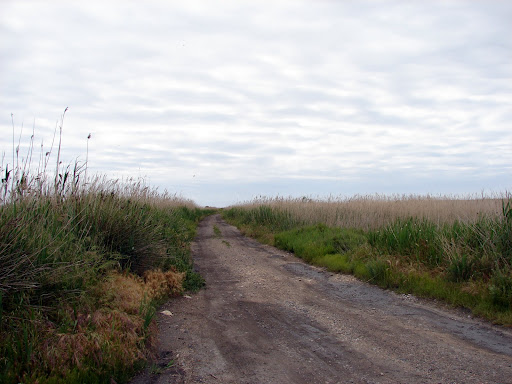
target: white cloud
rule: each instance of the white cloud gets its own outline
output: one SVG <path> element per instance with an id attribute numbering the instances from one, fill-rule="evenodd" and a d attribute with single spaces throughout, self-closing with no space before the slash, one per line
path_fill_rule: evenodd
<path id="1" fill-rule="evenodd" d="M 89 132 L 89 159 L 92 170 L 116 176 L 146 175 L 160 187 L 186 192 L 203 204 L 225 204 L 246 198 L 269 191 L 282 194 L 337 194 L 339 188 L 355 193 L 388 192 L 468 192 L 509 187 L 512 142 L 510 104 L 512 89 L 511 5 L 504 1 L 474 2 L 460 1 L 446 2 L 368 1 L 342 2 L 277 1 L 271 4 L 243 1 L 217 3 L 160 1 L 114 3 L 95 1 L 85 3 L 53 2 L 19 2 L 5 1 L 0 19 L 0 73 L 1 149 L 9 153 L 12 143 L 11 111 L 14 115 L 16 128 L 35 124 L 37 140 L 50 140 L 61 112 L 69 106 L 63 129 L 67 158 L 84 157 Z"/>

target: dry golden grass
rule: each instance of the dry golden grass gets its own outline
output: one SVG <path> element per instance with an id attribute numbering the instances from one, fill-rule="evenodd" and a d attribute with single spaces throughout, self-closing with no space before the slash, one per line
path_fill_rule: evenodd
<path id="1" fill-rule="evenodd" d="M 150 302 L 154 300 L 158 300 L 166 296 L 178 294 L 183 291 L 182 284 L 186 274 L 170 270 L 164 273 L 160 270 L 151 270 L 145 272 L 143 279 L 133 274 L 115 272 L 111 274 L 101 287 L 103 294 L 102 301 L 104 305 L 131 314 L 135 314 L 139 313 L 142 303 Z"/>
<path id="2" fill-rule="evenodd" d="M 140 360 L 147 358 L 152 353 L 154 345 L 154 323 L 146 325 L 143 311 L 148 308 L 147 304 L 152 301 L 161 299 L 166 296 L 181 293 L 185 274 L 172 271 L 163 272 L 159 270 L 147 271 L 143 279 L 133 274 L 114 272 L 101 284 L 97 288 L 102 294 L 100 308 L 91 313 L 76 313 L 70 308 L 66 309 L 74 328 L 72 332 L 61 332 L 49 323 L 47 327 L 42 327 L 41 331 L 45 333 L 44 344 L 41 349 L 47 366 L 47 370 L 65 377 L 72 369 L 81 368 L 86 360 L 94 360 L 98 366 L 110 360 L 129 366 Z M 140 346 L 146 344 L 146 349 Z"/>
<path id="3" fill-rule="evenodd" d="M 128 366 L 132 365 L 137 361 L 146 357 L 139 345 L 144 342 L 145 334 L 143 327 L 143 321 L 140 316 L 132 315 L 122 311 L 113 311 L 97 310 L 91 315 L 78 314 L 76 320 L 78 324 L 73 333 L 59 333 L 53 329 L 49 329 L 45 338 L 47 345 L 41 350 L 45 353 L 44 360 L 47 365 L 47 369 L 55 375 L 58 373 L 65 377 L 71 370 L 82 367 L 86 361 L 94 360 L 98 366 L 110 360 L 119 362 Z"/>
<path id="4" fill-rule="evenodd" d="M 479 197 L 474 196 L 460 197 L 441 196 L 437 197 L 427 195 L 423 196 L 412 195 L 396 196 L 369 195 L 367 196 L 356 196 L 349 198 L 330 198 L 326 200 L 317 200 L 306 198 L 261 198 L 248 203 L 244 203 L 240 207 L 251 209 L 263 205 L 287 212 L 294 218 L 308 224 L 323 223 L 329 226 L 349 228 L 374 229 L 384 226 L 399 218 L 424 218 L 437 224 L 452 223 L 457 220 L 467 223 L 477 221 L 481 216 L 494 217 L 502 215 L 502 199 L 508 199 L 507 195 L 487 197 L 483 196 Z"/>
<path id="5" fill-rule="evenodd" d="M 155 299 L 159 299 L 168 295 L 174 295 L 182 293 L 183 289 L 183 282 L 185 277 L 185 273 L 179 273 L 174 270 L 170 270 L 166 272 L 162 272 L 161 270 L 152 270 L 145 272 L 144 277 L 145 285 L 148 296 Z"/>
<path id="6" fill-rule="evenodd" d="M 145 298 L 145 286 L 141 278 L 135 275 L 129 274 L 121 274 L 114 271 L 102 285 L 100 289 L 103 293 L 102 301 L 103 305 L 123 311 L 130 314 L 137 314 L 142 303 Z"/>

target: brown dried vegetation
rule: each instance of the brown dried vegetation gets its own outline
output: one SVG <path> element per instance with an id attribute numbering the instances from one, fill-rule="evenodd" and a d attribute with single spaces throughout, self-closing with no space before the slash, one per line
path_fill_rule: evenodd
<path id="1" fill-rule="evenodd" d="M 52 322 L 48 321 L 43 324 L 38 324 L 38 344 L 31 346 L 38 355 L 33 355 L 29 364 L 34 370 L 39 372 L 39 379 L 26 373 L 22 380 L 26 382 L 46 382 L 40 372 L 51 372 L 52 381 L 65 382 L 72 377 L 74 372 L 97 367 L 96 377 L 108 377 L 101 370 L 113 363 L 120 367 L 131 367 L 153 356 L 155 348 L 155 324 L 151 321 L 154 314 L 154 304 L 165 297 L 181 293 L 185 274 L 174 271 L 148 270 L 144 279 L 129 273 L 112 272 L 104 281 L 94 288 L 94 296 L 99 295 L 96 308 L 82 308 L 83 312 L 77 312 L 71 307 L 63 308 L 63 316 L 68 316 L 70 328 L 60 329 Z"/>

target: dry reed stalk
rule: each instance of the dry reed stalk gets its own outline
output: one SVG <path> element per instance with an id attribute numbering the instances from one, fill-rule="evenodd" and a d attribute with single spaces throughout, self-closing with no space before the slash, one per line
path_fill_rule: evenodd
<path id="1" fill-rule="evenodd" d="M 413 195 L 407 196 L 392 196 L 371 195 L 367 196 L 357 196 L 350 198 L 332 198 L 325 200 L 316 200 L 304 198 L 261 198 L 240 206 L 248 209 L 255 208 L 262 205 L 266 205 L 278 210 L 288 212 L 295 218 L 307 224 L 322 223 L 331 226 L 350 228 L 375 229 L 388 224 L 399 218 L 407 218 L 412 217 L 429 220 L 437 224 L 452 223 L 457 220 L 466 223 L 475 222 L 482 217 L 494 218 L 502 214 L 502 199 L 507 198 L 504 194 L 502 197 L 452 197 L 442 196 L 438 197 Z"/>

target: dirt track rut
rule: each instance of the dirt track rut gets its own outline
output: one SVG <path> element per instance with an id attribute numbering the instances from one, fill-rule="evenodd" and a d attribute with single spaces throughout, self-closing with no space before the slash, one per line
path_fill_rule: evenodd
<path id="1" fill-rule="evenodd" d="M 161 310 L 170 310 L 174 316 L 158 315 L 160 346 L 158 365 L 133 380 L 131 384 L 148 383 L 512 383 L 512 333 L 510 329 L 496 327 L 470 317 L 463 311 L 453 310 L 406 295 L 398 295 L 361 282 L 350 276 L 332 274 L 305 264 L 294 256 L 242 236 L 236 228 L 225 223 L 218 214 L 207 218 L 201 223 L 192 249 L 195 264 L 207 283 L 206 288 L 193 296 L 170 300 Z M 219 237 L 212 231 L 215 224 L 223 234 Z"/>

